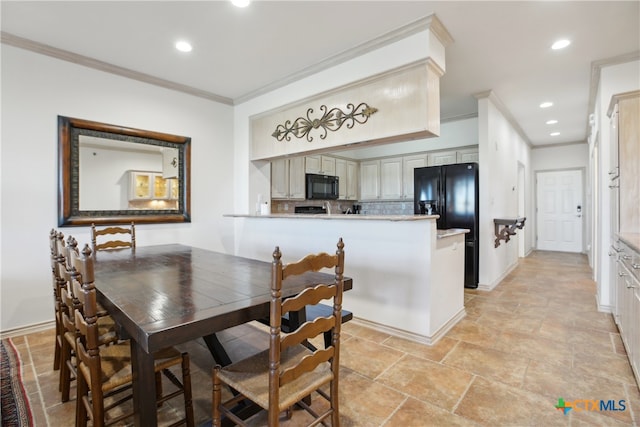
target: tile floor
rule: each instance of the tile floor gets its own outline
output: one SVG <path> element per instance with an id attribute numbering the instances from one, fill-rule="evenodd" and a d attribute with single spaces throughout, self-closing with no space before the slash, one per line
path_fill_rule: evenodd
<path id="1" fill-rule="evenodd" d="M 491 292 L 469 290 L 465 292 L 467 316 L 434 346 L 426 346 L 358 325 L 354 322 L 345 323 L 341 356 L 341 419 L 344 426 L 640 426 L 640 394 L 611 315 L 597 312 L 595 306 L 595 285 L 585 255 L 535 252 L 521 262 L 510 275 Z M 53 330 L 13 338 L 21 354 L 26 385 L 37 426 L 72 426 L 75 401 L 60 404 L 57 388 L 57 372 L 52 371 Z M 198 424 L 206 423 L 210 416 L 211 358 L 202 342 L 192 342 L 185 346 L 191 355 L 195 416 Z M 227 331 L 222 338 L 232 357 L 240 357 L 267 346 L 265 331 L 254 324 Z M 566 415 L 554 408 L 561 396 L 566 402 L 580 399 L 625 401 L 625 411 L 571 411 Z M 164 423 L 180 412 L 182 402 L 161 408 L 160 420 Z M 295 411 L 293 418 L 282 425 L 297 426 L 307 421 L 304 411 Z M 264 425 L 264 418 L 255 417 L 253 425 Z"/>

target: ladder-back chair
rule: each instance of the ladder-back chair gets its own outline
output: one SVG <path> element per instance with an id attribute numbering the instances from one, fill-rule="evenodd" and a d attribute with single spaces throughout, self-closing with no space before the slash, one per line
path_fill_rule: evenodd
<path id="1" fill-rule="evenodd" d="M 338 404 L 340 335 L 344 261 L 343 240 L 339 239 L 335 256 L 324 253 L 308 255 L 299 261 L 283 266 L 278 246 L 273 253 L 270 312 L 270 349 L 224 367 L 216 366 L 213 371 L 213 426 L 220 426 L 222 414 L 238 425 L 246 425 L 232 410 L 241 401 L 249 400 L 268 412 L 268 426 L 273 427 L 278 426 L 280 414 L 285 410 L 289 416 L 293 405 L 301 406 L 316 419 L 314 425 L 330 417 L 332 426 L 339 427 L 339 409 Z M 306 289 L 297 295 L 283 300 L 281 291 L 283 282 L 287 277 L 320 270 L 324 268 L 333 268 L 335 272 L 333 282 L 326 284 L 321 283 Z M 282 316 L 287 313 L 301 310 L 304 306 L 316 304 L 325 299 L 332 300 L 332 314 L 308 321 L 286 334 L 281 333 Z M 329 408 L 320 415 L 302 400 L 315 391 L 329 401 Z M 310 350 L 305 344 L 309 340 L 323 335 L 327 330 L 332 332 L 332 344 L 323 349 Z M 239 393 L 222 403 L 222 383 Z M 328 385 L 328 394 L 323 388 Z"/>
<path id="2" fill-rule="evenodd" d="M 93 252 L 110 249 L 130 248 L 135 249 L 136 244 L 135 235 L 135 225 L 133 221 L 130 227 L 114 226 L 110 226 L 105 228 L 99 229 L 92 222 L 91 229 L 91 243 Z M 102 236 L 109 236 L 103 238 Z"/>
<path id="3" fill-rule="evenodd" d="M 76 294 L 81 302 L 82 310 L 75 310 L 76 324 L 79 332 L 76 343 L 78 362 L 76 426 L 86 426 L 89 418 L 94 427 L 99 427 L 120 422 L 132 416 L 133 412 L 115 415 L 107 420 L 107 412 L 131 398 L 130 391 L 133 379 L 131 360 L 130 344 L 127 340 L 106 346 L 101 345 L 99 336 L 97 299 L 94 278 L 94 260 L 91 250 L 87 244 L 80 254 L 74 252 L 71 256 L 74 269 L 78 272 L 79 280 L 73 282 Z M 182 353 L 173 347 L 155 353 L 156 391 L 155 395 L 146 398 L 155 398 L 159 407 L 162 403 L 183 394 L 185 418 L 171 426 L 183 425 L 194 426 L 189 357 L 188 353 Z M 161 373 L 173 383 L 175 390 L 162 395 Z M 179 366 L 181 370 L 181 382 L 169 368 Z M 105 405 L 105 399 L 114 395 L 118 395 L 113 404 Z"/>

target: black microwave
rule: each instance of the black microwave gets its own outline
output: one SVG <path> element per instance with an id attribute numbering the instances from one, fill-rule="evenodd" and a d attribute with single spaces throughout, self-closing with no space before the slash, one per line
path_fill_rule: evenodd
<path id="1" fill-rule="evenodd" d="M 339 195 L 339 178 L 336 176 L 332 176 L 316 174 L 306 174 L 306 199 L 323 199 L 325 200 L 338 199 Z"/>

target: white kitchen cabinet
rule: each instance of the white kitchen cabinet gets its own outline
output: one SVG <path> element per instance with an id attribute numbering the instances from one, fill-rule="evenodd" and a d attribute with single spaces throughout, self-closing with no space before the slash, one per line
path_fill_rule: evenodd
<path id="1" fill-rule="evenodd" d="M 360 163 L 360 200 L 377 200 L 380 196 L 380 160 L 372 160 L 370 161 L 364 161 Z"/>
<path id="2" fill-rule="evenodd" d="M 428 166 L 437 166 L 449 164 L 453 164 L 457 162 L 457 154 L 455 150 L 451 151 L 445 151 L 439 152 L 429 153 L 428 158 Z"/>
<path id="3" fill-rule="evenodd" d="M 346 198 L 348 200 L 357 200 L 358 198 L 359 178 L 358 169 L 358 163 L 354 161 L 346 161 L 347 171 L 347 182 L 346 187 L 347 191 Z"/>
<path id="4" fill-rule="evenodd" d="M 402 170 L 403 162 L 401 157 L 397 158 L 389 158 L 380 160 L 380 199 L 391 200 L 401 199 L 403 196 L 403 175 Z"/>
<path id="5" fill-rule="evenodd" d="M 460 150 L 456 151 L 456 157 L 457 163 L 465 163 L 478 162 L 479 157 L 479 153 L 477 148 L 468 149 Z"/>
<path id="6" fill-rule="evenodd" d="M 616 313 L 618 316 L 618 321 L 617 325 L 626 350 L 627 355 L 638 384 L 640 384 L 640 276 L 639 272 L 640 268 L 640 254 L 627 245 L 620 241 L 619 243 L 621 250 L 619 254 L 617 266 L 616 297 Z"/>
<path id="7" fill-rule="evenodd" d="M 306 156 L 305 163 L 305 169 L 306 173 L 319 174 L 335 176 L 336 174 L 336 160 L 334 157 L 318 155 L 312 156 Z"/>
<path id="8" fill-rule="evenodd" d="M 378 160 L 360 162 L 361 178 L 361 199 L 366 200 L 396 200 L 413 199 L 413 181 L 414 183 L 413 170 L 417 167 L 422 167 L 427 165 L 427 154 L 382 159 Z"/>
<path id="9" fill-rule="evenodd" d="M 163 178 L 161 172 L 134 171 L 130 171 L 129 198 L 130 201 L 141 200 L 178 200 L 179 189 L 176 178 Z"/>
<path id="10" fill-rule="evenodd" d="M 432 152 L 428 154 L 428 166 L 436 166 L 460 163 L 478 162 L 479 156 L 477 147 L 473 147 L 471 148 Z"/>
<path id="11" fill-rule="evenodd" d="M 414 195 L 414 169 L 427 166 L 427 154 L 420 154 L 418 155 L 407 156 L 403 157 L 403 198 L 408 199 L 413 199 Z"/>
<path id="12" fill-rule="evenodd" d="M 338 199 L 343 200 L 347 198 L 347 165 L 345 159 L 340 159 L 336 158 L 335 161 L 336 175 L 339 181 L 339 195 Z"/>
<path id="13" fill-rule="evenodd" d="M 345 159 L 335 158 L 336 169 L 335 173 L 339 180 L 339 200 L 357 200 L 358 188 L 358 164 L 354 161 L 350 161 Z"/>
<path id="14" fill-rule="evenodd" d="M 305 157 L 296 157 L 289 159 L 282 159 L 276 160 L 271 163 L 271 199 L 305 199 L 305 175 L 304 171 Z"/>
<path id="15" fill-rule="evenodd" d="M 305 199 L 305 157 L 295 157 L 289 159 L 289 199 Z"/>

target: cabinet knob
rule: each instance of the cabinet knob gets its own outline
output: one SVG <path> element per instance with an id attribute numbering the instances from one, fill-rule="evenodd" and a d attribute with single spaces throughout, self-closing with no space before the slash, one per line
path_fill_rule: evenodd
<path id="1" fill-rule="evenodd" d="M 624 272 L 618 272 L 618 276 L 621 277 L 627 276 L 628 275 Z"/>

